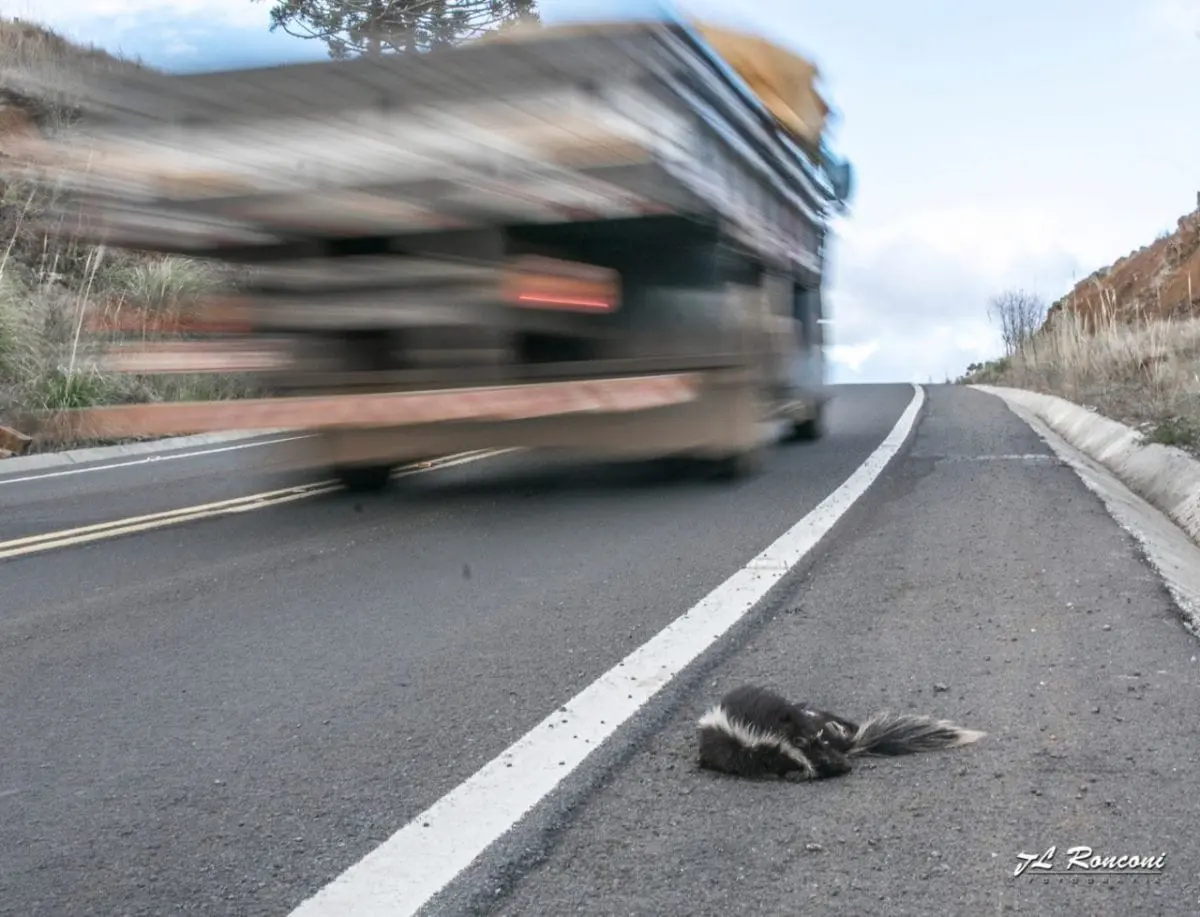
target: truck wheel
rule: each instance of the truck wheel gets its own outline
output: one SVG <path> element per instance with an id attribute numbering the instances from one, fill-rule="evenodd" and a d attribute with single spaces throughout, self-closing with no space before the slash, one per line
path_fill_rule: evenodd
<path id="1" fill-rule="evenodd" d="M 692 456 L 685 454 L 672 454 L 649 460 L 647 464 L 651 476 L 668 481 L 684 480 L 693 476 L 695 471 L 695 461 Z"/>
<path id="2" fill-rule="evenodd" d="M 765 449 L 760 445 L 743 452 L 710 460 L 713 477 L 721 481 L 729 482 L 747 479 L 756 476 L 761 473 L 765 465 Z"/>
<path id="3" fill-rule="evenodd" d="M 387 487 L 391 479 L 392 466 L 388 464 L 356 465 L 339 466 L 334 469 L 334 474 L 347 491 L 355 493 L 380 491 Z"/>
<path id="4" fill-rule="evenodd" d="M 810 442 L 821 439 L 824 434 L 823 407 L 818 407 L 813 417 L 803 421 L 796 421 L 792 423 L 789 439 L 793 441 Z"/>

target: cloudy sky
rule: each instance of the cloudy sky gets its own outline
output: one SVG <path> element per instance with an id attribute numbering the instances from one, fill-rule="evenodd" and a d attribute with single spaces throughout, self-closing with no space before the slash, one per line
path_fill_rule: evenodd
<path id="1" fill-rule="evenodd" d="M 1018 286 L 1052 301 L 1093 270 L 1150 241 L 1196 204 L 1199 182 L 1200 118 L 1196 118 L 1196 86 L 1200 85 L 1200 0 L 1007 0 L 1001 5 L 959 0 L 843 0 L 679 0 L 684 10 L 731 24 L 752 27 L 814 58 L 840 117 L 833 140 L 858 171 L 854 211 L 838 225 L 830 299 L 835 381 L 938 381 L 960 374 L 968 363 L 996 355 L 999 339 L 985 312 L 989 295 Z M 0 0 L 0 12 L 45 22 L 68 35 L 172 70 L 322 58 L 323 47 L 267 30 L 268 0 Z M 541 0 L 545 19 L 580 15 L 584 0 Z M 612 8 L 613 3 L 587 0 L 590 8 Z"/>

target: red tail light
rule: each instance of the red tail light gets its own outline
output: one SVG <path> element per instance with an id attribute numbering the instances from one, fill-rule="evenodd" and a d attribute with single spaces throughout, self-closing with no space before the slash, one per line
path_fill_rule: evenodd
<path id="1" fill-rule="evenodd" d="M 596 313 L 616 311 L 620 301 L 620 278 L 618 272 L 592 265 L 553 259 L 528 257 L 520 259 L 507 271 L 505 282 L 505 300 L 517 307 Z"/>
<path id="2" fill-rule="evenodd" d="M 523 304 L 553 308 L 576 309 L 587 311 L 612 311 L 615 305 L 614 299 L 586 298 L 538 293 L 520 293 L 517 297 L 517 302 Z"/>

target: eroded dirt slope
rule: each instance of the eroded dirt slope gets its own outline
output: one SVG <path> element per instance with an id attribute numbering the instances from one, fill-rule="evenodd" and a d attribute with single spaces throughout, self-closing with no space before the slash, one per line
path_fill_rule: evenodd
<path id="1" fill-rule="evenodd" d="M 1063 309 L 1076 311 L 1091 325 L 1108 315 L 1122 319 L 1181 317 L 1187 315 L 1200 315 L 1200 208 L 1178 219 L 1176 229 L 1089 276 L 1049 309 L 1051 317 Z"/>

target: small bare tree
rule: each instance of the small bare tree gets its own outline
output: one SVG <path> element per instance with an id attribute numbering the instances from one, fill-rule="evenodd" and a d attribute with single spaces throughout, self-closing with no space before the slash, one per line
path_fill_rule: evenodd
<path id="1" fill-rule="evenodd" d="M 1030 342 L 1046 320 L 1047 309 L 1045 303 L 1037 295 L 1018 290 L 1006 292 L 992 298 L 988 307 L 988 315 L 999 324 L 1002 339 L 1007 356 L 1013 356 L 1026 344 Z"/>

